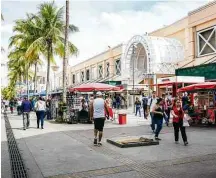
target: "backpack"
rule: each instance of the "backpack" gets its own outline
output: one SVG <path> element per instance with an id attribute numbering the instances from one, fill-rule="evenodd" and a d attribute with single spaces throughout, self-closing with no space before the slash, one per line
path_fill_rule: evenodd
<path id="1" fill-rule="evenodd" d="M 148 98 L 147 97 L 143 97 L 142 100 L 143 106 L 148 104 Z"/>

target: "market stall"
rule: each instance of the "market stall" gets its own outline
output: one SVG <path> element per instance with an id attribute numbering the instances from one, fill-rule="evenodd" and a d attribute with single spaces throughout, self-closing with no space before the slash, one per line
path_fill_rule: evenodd
<path id="1" fill-rule="evenodd" d="M 192 119 L 196 122 L 194 123 L 200 123 L 207 124 L 205 123 L 212 124 L 216 124 L 216 82 L 205 82 L 203 83 L 195 84 L 184 87 L 178 90 L 178 92 L 184 92 L 193 93 L 193 100 L 190 107 L 194 107 L 194 114 L 192 115 Z"/>
<path id="2" fill-rule="evenodd" d="M 76 99 L 77 98 L 76 106 L 77 110 L 79 107 L 78 120 L 78 121 L 83 122 L 88 122 L 90 121 L 89 114 L 89 108 L 83 107 L 84 106 L 87 104 L 88 106 L 88 100 L 84 97 L 86 96 L 86 92 L 94 92 L 94 93 L 98 91 L 104 92 L 111 91 L 119 91 L 120 89 L 120 87 L 118 87 L 111 85 L 100 83 L 91 83 L 87 84 L 82 84 L 79 86 L 69 89 L 69 91 L 77 94 L 78 93 L 79 93 L 79 99 L 77 95 Z M 85 96 L 81 94 L 83 93 L 85 93 Z M 82 97 L 80 97 L 80 95 L 82 95 Z M 86 100 L 83 100 L 84 99 Z"/>

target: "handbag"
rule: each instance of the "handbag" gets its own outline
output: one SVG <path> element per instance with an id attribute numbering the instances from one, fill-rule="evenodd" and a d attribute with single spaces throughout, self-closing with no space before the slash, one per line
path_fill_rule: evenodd
<path id="1" fill-rule="evenodd" d="M 190 121 L 190 118 L 188 114 L 184 114 L 183 123 L 184 128 L 185 127 L 189 127 L 190 125 L 188 121 L 189 119 Z"/>

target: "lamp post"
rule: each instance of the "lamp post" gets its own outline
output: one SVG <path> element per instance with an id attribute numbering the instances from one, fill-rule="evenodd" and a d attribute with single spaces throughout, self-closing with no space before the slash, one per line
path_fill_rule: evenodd
<path id="1" fill-rule="evenodd" d="M 55 75 L 59 68 L 59 66 L 51 66 L 52 69 L 54 73 L 54 90 L 56 90 L 56 86 L 55 82 L 56 76 Z"/>
<path id="2" fill-rule="evenodd" d="M 135 94 L 134 96 L 135 92 L 135 52 L 136 46 L 137 45 L 133 44 L 132 49 L 132 53 L 131 57 L 132 63 L 132 71 L 133 75 L 132 73 L 133 80 L 132 80 L 133 82 L 132 87 L 133 85 L 132 91 L 133 89 L 133 104 L 132 102 L 133 107 L 133 111 L 135 114 L 135 108 L 134 104 L 135 100 Z"/>

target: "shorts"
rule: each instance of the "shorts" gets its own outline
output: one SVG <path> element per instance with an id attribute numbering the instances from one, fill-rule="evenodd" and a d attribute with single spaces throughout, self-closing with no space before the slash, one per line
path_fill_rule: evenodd
<path id="1" fill-rule="evenodd" d="M 104 127 L 105 119 L 106 118 L 98 118 L 94 119 L 94 129 L 95 129 L 102 132 Z"/>

